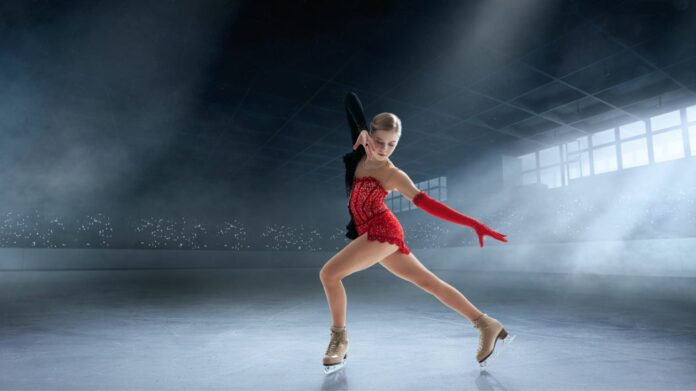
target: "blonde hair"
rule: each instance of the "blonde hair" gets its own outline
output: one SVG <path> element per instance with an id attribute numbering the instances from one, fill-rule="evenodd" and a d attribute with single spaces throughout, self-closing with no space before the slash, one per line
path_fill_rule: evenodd
<path id="1" fill-rule="evenodd" d="M 394 113 L 385 112 L 375 115 L 370 124 L 370 134 L 378 130 L 387 130 L 385 131 L 394 130 L 400 137 L 401 129 L 401 120 Z"/>

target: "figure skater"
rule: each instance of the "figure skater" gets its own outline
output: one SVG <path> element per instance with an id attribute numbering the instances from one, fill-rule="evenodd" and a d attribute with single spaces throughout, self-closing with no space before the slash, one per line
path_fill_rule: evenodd
<path id="1" fill-rule="evenodd" d="M 478 309 L 456 289 L 436 276 L 419 261 L 404 242 L 404 232 L 398 220 L 385 204 L 384 199 L 390 191 L 396 190 L 404 197 L 428 213 L 451 222 L 472 227 L 478 237 L 479 245 L 483 248 L 483 238 L 487 235 L 506 243 L 506 236 L 432 198 L 426 193 L 418 189 L 407 174 L 392 163 L 388 157 L 394 152 L 401 134 L 401 120 L 395 115 L 387 112 L 378 114 L 371 121 L 368 133 L 362 105 L 356 94 L 351 92 L 346 95 L 345 107 L 352 134 L 353 151 L 343 156 L 346 172 L 345 180 L 349 211 L 351 218 L 346 236 L 353 240 L 329 260 L 320 270 L 320 278 L 325 291 L 332 318 L 330 341 L 323 359 L 325 373 L 332 373 L 342 368 L 346 363 L 348 347 L 346 324 L 347 296 L 341 280 L 349 275 L 378 263 L 399 277 L 413 283 L 470 320 L 480 334 L 476 358 L 483 368 L 493 352 L 498 338 L 506 344 L 512 340 L 501 323 Z"/>

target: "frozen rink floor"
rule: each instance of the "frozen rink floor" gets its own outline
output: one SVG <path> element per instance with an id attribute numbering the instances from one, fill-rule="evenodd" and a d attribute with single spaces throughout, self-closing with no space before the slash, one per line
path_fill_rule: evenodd
<path id="1" fill-rule="evenodd" d="M 329 340 L 330 315 L 318 274 L 319 269 L 247 270 L 215 269 L 0 272 L 0 389 L 79 389 L 376 390 L 644 390 L 696 389 L 696 298 L 693 280 L 673 278 L 583 277 L 555 274 L 432 271 L 465 294 L 479 308 L 500 320 L 517 339 L 485 372 L 480 372 L 474 358 L 479 335 L 467 320 L 424 291 L 376 266 L 343 279 L 348 295 L 347 327 L 350 344 L 347 367 L 329 376 L 323 374 L 322 357 Z"/>

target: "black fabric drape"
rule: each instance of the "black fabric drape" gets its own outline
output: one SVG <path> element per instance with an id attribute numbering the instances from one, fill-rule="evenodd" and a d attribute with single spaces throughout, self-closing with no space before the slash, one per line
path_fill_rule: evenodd
<path id="1" fill-rule="evenodd" d="M 351 149 L 357 140 L 358 136 L 363 129 L 368 130 L 362 104 L 357 95 L 353 92 L 349 92 L 345 98 L 345 106 L 348 123 L 351 131 Z M 350 195 L 357 165 L 361 157 L 366 154 L 364 147 L 361 145 L 356 149 L 342 156 L 346 170 L 345 177 L 345 184 L 347 197 L 350 197 Z M 351 217 L 350 221 L 346 227 L 347 231 L 346 236 L 350 239 L 354 239 L 358 237 L 358 233 L 355 224 L 356 223 L 348 205 L 349 216 Z"/>

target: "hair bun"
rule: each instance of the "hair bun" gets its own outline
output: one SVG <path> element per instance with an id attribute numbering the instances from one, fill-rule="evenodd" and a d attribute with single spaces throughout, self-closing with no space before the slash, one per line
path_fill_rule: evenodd
<path id="1" fill-rule="evenodd" d="M 401 121 L 398 116 L 392 113 L 388 112 L 383 112 L 374 116 L 370 124 L 371 131 L 382 130 L 395 130 L 399 133 L 401 130 Z"/>

